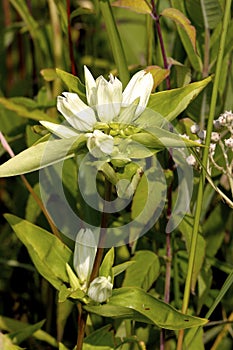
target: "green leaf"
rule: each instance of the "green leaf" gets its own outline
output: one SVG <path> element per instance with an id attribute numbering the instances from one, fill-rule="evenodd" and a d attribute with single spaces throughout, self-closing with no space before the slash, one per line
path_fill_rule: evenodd
<path id="1" fill-rule="evenodd" d="M 26 328 L 28 328 L 29 324 L 24 322 L 18 321 L 7 317 L 1 316 L 0 317 L 0 329 L 5 331 L 12 332 L 17 332 Z M 34 337 L 39 340 L 46 342 L 52 346 L 55 347 L 57 347 L 57 343 L 56 339 L 44 331 L 39 329 L 33 333 L 33 337 Z M 1 332 L 0 334 L 1 336 Z"/>
<path id="2" fill-rule="evenodd" d="M 139 0 L 119 0 L 115 1 L 110 5 L 118 7 L 126 8 L 132 11 L 143 14 L 150 14 L 151 12 L 151 8 L 148 4 L 147 1 L 143 0 L 137 1 Z"/>
<path id="3" fill-rule="evenodd" d="M 132 135 L 131 139 L 136 142 L 129 143 L 127 147 L 127 152 L 131 158 L 142 158 L 151 156 L 153 153 L 150 151 L 151 148 L 156 150 L 173 147 L 200 147 L 200 144 L 194 141 L 184 138 L 177 134 L 156 126 L 151 126 L 150 130 L 146 133 L 143 132 Z M 146 147 L 140 147 L 140 144 L 146 146 Z M 150 148 L 148 151 L 147 147 Z"/>
<path id="4" fill-rule="evenodd" d="M 193 83 L 181 88 L 174 89 L 167 91 L 158 92 L 154 94 L 152 94 L 149 100 L 147 107 L 155 111 L 161 115 L 169 121 L 171 121 L 177 117 L 180 113 L 184 111 L 191 101 L 209 84 L 213 77 L 209 77 L 205 79 L 194 83 Z"/>
<path id="5" fill-rule="evenodd" d="M 9 335 L 6 335 L 0 332 L 0 341 L 1 349 L 4 350 L 24 350 L 24 349 L 18 346 L 13 344 L 11 340 L 8 336 Z"/>
<path id="6" fill-rule="evenodd" d="M 43 112 L 39 109 L 36 109 L 34 105 L 33 109 L 31 104 L 31 106 L 28 105 L 26 108 L 24 101 L 25 103 L 25 98 L 24 100 L 20 99 L 9 99 L 2 97 L 0 97 L 0 104 L 2 105 L 9 110 L 13 111 L 14 112 L 19 116 L 25 118 L 27 118 L 38 121 L 43 120 L 53 122 L 56 120 Z M 29 103 L 31 102 L 26 101 Z"/>
<path id="7" fill-rule="evenodd" d="M 67 139 L 61 139 L 38 143 L 27 149 L 23 151 L 0 166 L 0 177 L 5 177 L 14 176 L 31 172 L 37 170 L 41 169 L 48 166 L 63 160 L 69 158 L 73 157 L 75 151 L 82 147 L 86 140 L 85 136 L 82 135 L 78 137 L 74 137 Z"/>
<path id="8" fill-rule="evenodd" d="M 151 226 L 152 222 L 154 223 L 155 218 L 162 210 L 164 206 L 166 196 L 167 186 L 164 175 L 160 170 L 156 168 L 152 167 L 144 173 L 138 185 L 132 201 L 131 214 L 132 220 L 138 222 L 139 231 L 142 226 L 148 228 L 147 231 Z M 130 237 L 132 241 L 135 239 L 137 231 L 135 228 L 132 233 L 130 231 Z M 156 196 L 152 195 L 156 193 Z"/>
<path id="9" fill-rule="evenodd" d="M 187 10 L 189 16 L 195 26 L 203 28 L 205 27 L 211 29 L 213 29 L 218 25 L 222 18 L 222 10 L 220 4 L 218 0 L 190 0 L 185 2 L 185 6 Z"/>
<path id="10" fill-rule="evenodd" d="M 203 328 L 193 328 L 189 330 L 188 331 L 185 336 L 184 341 L 184 345 L 186 349 L 193 350 L 205 350 L 205 347 L 203 341 Z"/>
<path id="11" fill-rule="evenodd" d="M 135 263 L 135 261 L 127 261 L 123 263 L 115 266 L 113 266 L 113 275 L 114 277 L 120 274 L 126 270 L 127 268 Z"/>
<path id="12" fill-rule="evenodd" d="M 160 265 L 158 256 L 154 252 L 147 250 L 140 250 L 142 251 L 137 251 L 131 260 L 135 263 L 127 268 L 125 276 L 123 283 L 123 287 L 137 287 L 141 288 L 145 290 L 149 290 L 159 275 L 160 271 Z"/>
<path id="13" fill-rule="evenodd" d="M 122 320 L 128 319 L 132 320 L 149 324 L 153 324 L 153 322 L 149 319 L 143 315 L 131 308 L 119 306 L 120 305 L 114 305 L 109 302 L 106 304 L 95 306 L 89 304 L 84 306 L 84 309 L 89 312 L 92 313 L 96 314 L 100 316 L 116 319 L 124 319 Z"/>
<path id="14" fill-rule="evenodd" d="M 56 317 L 56 321 L 57 329 L 56 327 L 57 333 L 57 339 L 63 339 L 64 330 L 66 325 L 67 320 L 73 309 L 75 305 L 74 303 L 68 300 L 66 300 L 62 303 L 57 302 Z"/>
<path id="15" fill-rule="evenodd" d="M 159 84 L 167 77 L 169 76 L 170 72 L 170 70 L 169 69 L 165 69 L 155 65 L 153 66 L 147 66 L 145 69 L 146 72 L 150 72 L 151 73 L 153 77 L 154 83 L 152 91 L 154 91 Z"/>
<path id="16" fill-rule="evenodd" d="M 33 333 L 41 328 L 45 322 L 45 320 L 43 320 L 33 325 L 29 325 L 22 329 L 9 334 L 9 338 L 12 339 L 13 343 L 15 344 L 19 344 L 32 335 Z"/>
<path id="17" fill-rule="evenodd" d="M 105 255 L 102 263 L 99 270 L 99 275 L 102 276 L 108 277 L 109 276 L 113 277 L 112 268 L 114 261 L 114 247 L 112 247 Z"/>
<path id="18" fill-rule="evenodd" d="M 57 76 L 59 77 L 66 86 L 68 89 L 68 91 L 77 93 L 81 99 L 82 98 L 84 101 L 85 102 L 86 100 L 85 87 L 81 82 L 79 78 L 73 75 L 62 70 L 57 68 L 56 71 Z"/>
<path id="19" fill-rule="evenodd" d="M 72 263 L 73 252 L 55 236 L 43 229 L 27 221 L 10 214 L 4 216 L 13 229 L 17 236 L 27 248 L 30 256 L 39 273 L 53 285 L 58 290 L 62 287 L 64 282 L 67 283 L 69 282 L 68 276 L 66 270 L 66 263 Z"/>
<path id="20" fill-rule="evenodd" d="M 56 80 L 58 76 L 57 75 L 56 70 L 52 68 L 44 68 L 46 69 L 42 69 L 40 72 L 43 77 L 45 81 L 50 82 Z"/>
<path id="21" fill-rule="evenodd" d="M 59 345 L 58 349 L 61 350 L 69 350 L 64 344 L 60 343 L 57 345 Z"/>
<path id="22" fill-rule="evenodd" d="M 202 72 L 203 63 L 202 62 L 200 56 L 196 53 L 188 35 L 184 29 L 180 26 L 177 26 L 177 30 L 180 38 L 189 60 L 193 68 L 198 72 Z M 186 2 L 182 1 L 171 0 L 171 3 L 172 7 L 178 10 L 182 13 L 185 13 L 184 3 Z"/>
<path id="23" fill-rule="evenodd" d="M 148 323 L 153 323 L 159 327 L 167 329 L 176 330 L 189 328 L 199 326 L 206 324 L 208 320 L 188 315 L 185 315 L 178 311 L 170 305 L 152 296 L 141 289 L 137 288 L 124 287 L 119 289 L 114 290 L 112 296 L 107 304 L 99 306 L 85 306 L 85 309 L 103 316 L 123 318 L 136 318 L 140 315 Z M 128 315 L 126 311 L 128 308 Z"/>
<path id="24" fill-rule="evenodd" d="M 111 325 L 107 325 L 105 326 L 100 328 L 93 332 L 85 338 L 83 346 L 83 350 L 93 350 L 97 349 L 102 350 L 111 350 L 115 348 L 115 344 L 113 331 L 109 331 L 112 327 Z"/>
<path id="25" fill-rule="evenodd" d="M 180 26 L 184 29 L 189 38 L 191 43 L 194 50 L 195 52 L 196 50 L 196 31 L 194 27 L 192 26 L 190 21 L 189 20 L 182 12 L 175 8 L 165 8 L 160 15 L 168 18 L 173 20 L 174 21 Z"/>

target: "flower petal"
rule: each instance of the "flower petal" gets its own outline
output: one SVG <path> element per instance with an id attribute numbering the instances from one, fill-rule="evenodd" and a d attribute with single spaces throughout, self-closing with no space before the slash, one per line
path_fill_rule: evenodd
<path id="1" fill-rule="evenodd" d="M 119 114 L 121 106 L 122 98 L 122 84 L 117 78 L 110 74 L 110 80 L 109 82 L 101 76 L 96 80 L 97 86 L 97 103 L 96 107 L 98 116 L 100 121 L 109 123 Z"/>
<path id="2" fill-rule="evenodd" d="M 88 138 L 87 142 L 87 146 L 91 154 L 96 158 L 101 158 L 111 154 L 113 150 L 114 142 L 113 136 L 104 134 L 102 131 L 98 130 L 94 130 L 94 132 L 92 133 L 87 133 L 86 135 Z"/>
<path id="3" fill-rule="evenodd" d="M 75 247 L 74 252 L 74 256 L 73 265 L 76 272 L 81 282 L 83 283 L 88 281 L 90 277 L 92 270 L 97 249 L 96 246 L 96 242 L 94 234 L 91 229 L 80 229 L 76 237 Z"/>
<path id="4" fill-rule="evenodd" d="M 61 138 L 69 138 L 74 136 L 78 136 L 80 135 L 76 130 L 72 128 L 61 124 L 57 124 L 46 121 L 40 121 L 40 122 L 44 127 L 57 136 Z"/>
<path id="5" fill-rule="evenodd" d="M 126 87 L 123 93 L 123 97 L 122 106 L 126 106 L 132 103 L 135 99 L 140 98 L 135 114 L 135 118 L 134 119 L 140 115 L 144 110 L 146 107 L 151 91 L 153 87 L 153 78 L 151 73 L 147 73 L 143 70 L 141 70 L 134 75 Z"/>
<path id="6" fill-rule="evenodd" d="M 97 89 L 95 80 L 92 75 L 88 68 L 85 65 L 84 68 L 85 83 L 86 89 L 86 96 L 88 104 L 88 105 L 93 107 L 94 106 L 97 104 L 97 96 L 96 98 L 97 93 Z"/>
<path id="7" fill-rule="evenodd" d="M 95 123 L 96 123 L 96 119 L 95 114 L 92 108 L 88 107 L 79 97 L 76 93 L 65 92 L 62 94 L 66 97 L 60 96 L 57 97 L 57 107 L 58 111 L 62 114 L 69 123 L 72 126 L 79 131 L 85 131 L 92 130 Z"/>

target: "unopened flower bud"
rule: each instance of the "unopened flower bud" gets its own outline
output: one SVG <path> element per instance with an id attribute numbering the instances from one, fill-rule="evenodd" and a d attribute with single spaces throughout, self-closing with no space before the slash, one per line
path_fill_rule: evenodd
<path id="1" fill-rule="evenodd" d="M 76 237 L 75 247 L 74 252 L 74 258 L 73 262 L 74 268 L 79 278 L 81 283 L 85 283 L 89 280 L 92 270 L 96 253 L 97 248 L 96 247 L 96 242 L 94 234 L 91 229 L 80 229 Z"/>
<path id="2" fill-rule="evenodd" d="M 98 276 L 100 277 L 95 278 L 90 284 L 88 291 L 88 296 L 93 300 L 97 302 L 101 303 L 105 301 L 112 295 L 112 291 L 113 285 L 111 282 L 111 278 L 109 275 L 108 278 L 107 278 L 103 276 Z"/>

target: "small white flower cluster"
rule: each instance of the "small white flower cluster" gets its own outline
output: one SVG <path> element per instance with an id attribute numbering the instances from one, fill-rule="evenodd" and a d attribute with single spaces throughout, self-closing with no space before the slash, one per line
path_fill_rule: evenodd
<path id="1" fill-rule="evenodd" d="M 193 124 L 190 128 L 191 133 L 197 135 L 197 137 L 200 138 L 194 141 L 197 142 L 201 144 L 203 144 L 206 138 L 206 130 L 202 130 L 198 124 Z M 209 152 L 212 157 L 213 157 L 215 153 L 216 145 L 220 140 L 220 134 L 217 132 L 212 132 L 211 135 L 211 142 L 209 148 Z"/>
<path id="2" fill-rule="evenodd" d="M 230 138 L 224 140 L 225 147 L 233 151 L 233 115 L 232 111 L 225 111 L 224 113 L 219 116 L 219 118 L 214 121 L 214 127 L 217 129 L 226 129 L 230 134 Z"/>
<path id="3" fill-rule="evenodd" d="M 111 296 L 113 287 L 112 280 L 111 276 L 100 276 L 91 281 L 90 285 L 88 286 L 92 271 L 97 250 L 96 245 L 96 240 L 93 231 L 90 229 L 85 229 L 81 228 L 76 237 L 75 248 L 74 253 L 73 264 L 79 280 L 79 288 L 85 292 L 91 299 L 97 302 L 101 303 L 107 300 Z"/>
<path id="4" fill-rule="evenodd" d="M 209 148 L 209 159 L 208 170 L 211 171 L 211 166 L 220 171 L 224 174 L 230 179 L 232 179 L 233 167 L 233 161 L 232 157 L 233 147 L 233 115 L 232 111 L 226 111 L 218 117 L 213 123 L 215 130 L 211 134 L 211 142 Z M 198 124 L 193 124 L 190 128 L 191 133 L 196 135 L 200 139 L 194 140 L 200 143 L 204 143 L 206 138 L 206 130 L 201 129 Z M 221 165 L 217 163 L 217 162 L 214 158 L 216 150 L 216 146 L 222 154 L 222 157 L 217 157 L 221 160 Z M 194 157 L 189 156 L 187 160 L 190 165 L 195 165 Z M 223 159 L 223 165 L 222 163 Z"/>

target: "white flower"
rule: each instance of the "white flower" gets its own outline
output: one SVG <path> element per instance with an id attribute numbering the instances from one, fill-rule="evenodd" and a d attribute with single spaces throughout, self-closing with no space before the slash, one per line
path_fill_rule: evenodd
<path id="1" fill-rule="evenodd" d="M 96 246 L 96 242 L 94 234 L 91 229 L 85 229 L 81 228 L 76 237 L 76 239 L 74 253 L 73 265 L 76 272 L 79 278 L 81 283 L 84 284 L 84 288 L 85 288 L 91 274 L 94 262 L 97 249 Z"/>
<path id="2" fill-rule="evenodd" d="M 233 138 L 228 138 L 230 139 L 226 139 L 224 140 L 226 147 L 227 147 L 231 148 L 233 151 Z"/>
<path id="3" fill-rule="evenodd" d="M 136 109 L 134 118 L 131 120 L 135 120 L 145 109 L 148 102 L 151 91 L 153 87 L 153 78 L 151 74 L 152 73 L 147 73 L 143 70 L 138 72 L 133 76 L 123 92 L 123 100 L 122 102 L 123 106 L 128 106 L 132 104 L 135 100 L 139 98 L 137 109 Z"/>
<path id="4" fill-rule="evenodd" d="M 189 165 L 194 166 L 196 164 L 196 160 L 194 156 L 191 154 L 186 158 L 186 161 Z"/>
<path id="5" fill-rule="evenodd" d="M 215 153 L 216 147 L 216 143 L 210 143 L 209 150 L 210 155 L 213 157 Z"/>
<path id="6" fill-rule="evenodd" d="M 191 133 L 196 134 L 198 131 L 199 133 L 200 128 L 198 124 L 193 124 L 190 128 Z"/>
<path id="7" fill-rule="evenodd" d="M 107 278 L 103 276 L 100 276 L 96 278 L 91 282 L 87 293 L 90 298 L 95 301 L 101 303 L 105 301 L 112 295 L 112 291 L 113 285 L 111 282 L 111 278 L 109 275 L 108 278 Z"/>
<path id="8" fill-rule="evenodd" d="M 94 130 L 94 132 L 92 133 L 87 133 L 86 136 L 88 137 L 87 142 L 87 146 L 91 154 L 96 158 L 100 158 L 106 155 L 110 155 L 113 151 L 114 141 L 113 137 L 111 135 L 107 135 L 102 132 L 99 130 Z"/>
<path id="9" fill-rule="evenodd" d="M 214 142 L 218 142 L 220 139 L 220 134 L 216 132 L 212 132 L 211 135 L 211 141 Z"/>
<path id="10" fill-rule="evenodd" d="M 80 132 L 92 130 L 96 122 L 96 118 L 93 109 L 85 104 L 76 93 L 63 92 L 63 96 L 57 96 L 57 109 L 65 118 L 72 127 Z"/>
<path id="11" fill-rule="evenodd" d="M 57 109 L 64 117 L 69 126 L 65 125 L 60 126 L 56 124 L 44 121 L 40 122 L 43 126 L 56 135 L 62 138 L 66 138 L 78 135 L 81 133 L 87 133 L 87 138 L 92 137 L 92 141 L 88 142 L 90 153 L 94 147 L 89 147 L 93 142 L 93 131 L 98 128 L 98 122 L 109 124 L 113 122 L 128 124 L 138 118 L 140 114 L 144 111 L 148 102 L 151 91 L 153 87 L 153 78 L 151 73 L 147 73 L 143 70 L 136 73 L 130 81 L 122 93 L 122 83 L 115 77 L 111 73 L 108 82 L 102 75 L 95 80 L 85 65 L 84 70 L 86 89 L 87 104 L 82 101 L 77 93 L 63 92 L 62 96 L 57 96 Z M 108 142 L 107 151 L 105 154 L 105 147 L 98 147 L 101 151 L 101 155 L 109 154 L 110 146 L 110 138 L 109 136 L 104 139 Z M 100 141 L 102 136 L 99 133 L 98 136 L 94 135 L 96 144 Z"/>

